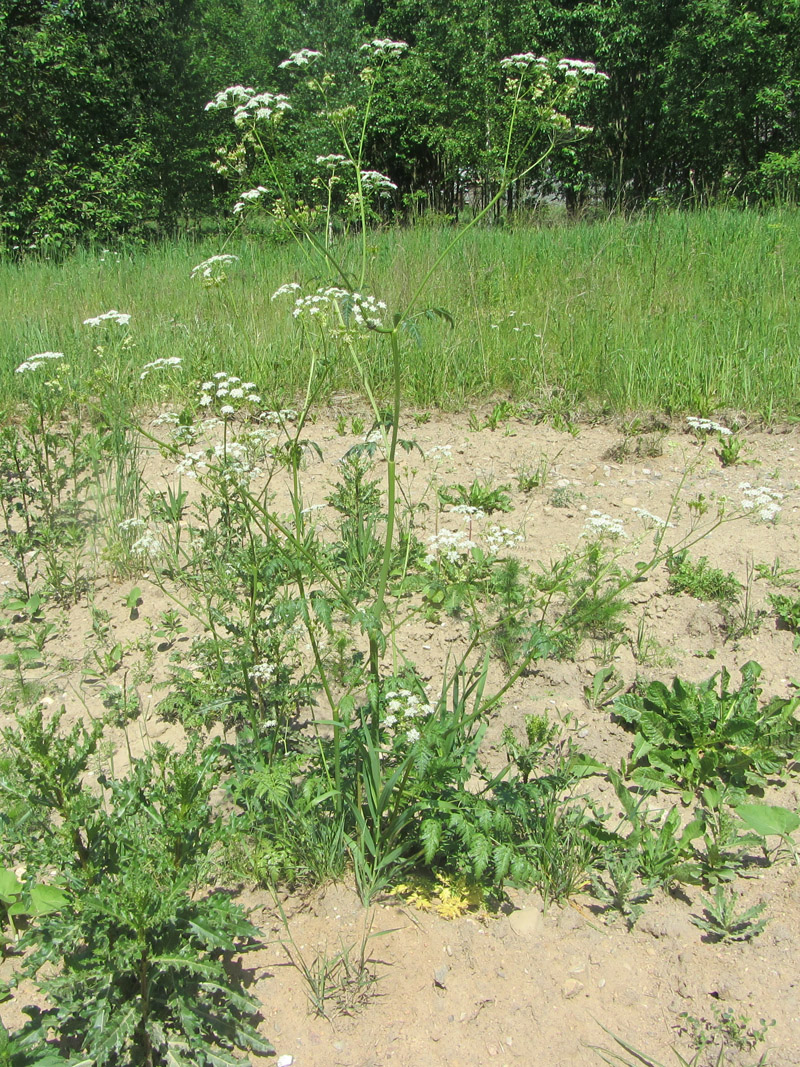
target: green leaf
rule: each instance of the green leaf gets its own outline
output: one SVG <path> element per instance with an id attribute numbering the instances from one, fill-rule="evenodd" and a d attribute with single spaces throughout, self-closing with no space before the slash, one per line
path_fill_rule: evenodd
<path id="1" fill-rule="evenodd" d="M 733 808 L 744 823 L 758 834 L 764 836 L 776 835 L 782 837 L 787 837 L 800 827 L 800 817 L 793 811 L 784 807 L 761 804 L 742 804 Z"/>
<path id="2" fill-rule="evenodd" d="M 44 916 L 60 910 L 69 902 L 65 893 L 58 887 L 50 885 L 33 884 L 30 891 L 31 903 L 30 914 L 34 916 Z"/>
<path id="3" fill-rule="evenodd" d="M 92 1040 L 90 1034 L 90 1050 L 94 1061 L 101 1063 L 113 1052 L 119 1051 L 128 1039 L 131 1038 L 141 1018 L 141 1012 L 138 999 L 123 1005 L 106 1019 L 96 1040 Z"/>
<path id="4" fill-rule="evenodd" d="M 15 903 L 21 894 L 23 887 L 21 883 L 14 872 L 5 868 L 0 868 L 0 902 L 7 905 Z"/>

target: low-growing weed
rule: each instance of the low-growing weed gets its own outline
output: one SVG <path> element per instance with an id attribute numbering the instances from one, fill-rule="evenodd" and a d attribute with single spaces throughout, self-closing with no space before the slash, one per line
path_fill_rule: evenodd
<path id="1" fill-rule="evenodd" d="M 491 514 L 498 511 L 505 512 L 510 512 L 513 508 L 508 492 L 509 486 L 505 485 L 494 487 L 490 484 L 475 479 L 469 487 L 459 483 L 441 487 L 438 491 L 440 502 L 444 505 L 450 505 L 457 508 L 475 509 L 486 514 Z"/>
<path id="2" fill-rule="evenodd" d="M 735 466 L 740 462 L 742 450 L 744 445 L 743 440 L 736 436 L 730 435 L 728 436 L 720 436 L 718 446 L 715 450 L 715 453 L 719 459 L 723 467 Z"/>
<path id="3" fill-rule="evenodd" d="M 729 689 L 730 676 L 726 668 L 699 685 L 674 678 L 671 688 L 660 682 L 651 682 L 641 695 L 631 693 L 614 701 L 614 714 L 637 730 L 631 757 L 634 781 L 650 789 L 677 788 L 683 793 L 686 804 L 699 789 L 720 780 L 740 789 L 765 786 L 768 776 L 781 773 L 800 748 L 800 725 L 794 715 L 800 697 L 784 698 L 775 697 L 763 705 L 760 701 L 762 690 L 757 684 L 763 668 L 752 660 L 742 667 L 742 684 L 738 690 Z"/>
<path id="4" fill-rule="evenodd" d="M 686 1012 L 680 1013 L 681 1023 L 676 1025 L 677 1032 L 687 1036 L 699 1054 L 707 1056 L 712 1063 L 717 1061 L 725 1052 L 732 1051 L 738 1053 L 752 1052 L 765 1040 L 770 1027 L 775 1026 L 775 1020 L 769 1023 L 762 1018 L 756 1027 L 747 1016 L 737 1014 L 733 1009 L 721 1009 L 715 1005 L 711 1007 L 713 1018 L 710 1020 L 704 1017 L 698 1018 Z M 760 1063 L 765 1064 L 765 1057 L 761 1058 Z"/>
<path id="5" fill-rule="evenodd" d="M 792 648 L 796 651 L 800 646 L 800 596 L 785 594 L 774 594 L 770 593 L 768 598 L 777 618 L 779 625 L 795 634 Z"/>
<path id="6" fill-rule="evenodd" d="M 517 474 L 517 486 L 520 492 L 528 494 L 537 488 L 544 488 L 549 478 L 552 465 L 555 460 L 551 461 L 547 454 L 542 454 L 534 466 L 524 465 Z"/>
<path id="7" fill-rule="evenodd" d="M 685 593 L 699 600 L 715 602 L 724 607 L 734 604 L 740 595 L 741 585 L 734 576 L 710 565 L 707 557 L 700 557 L 696 562 L 691 560 L 687 550 L 676 552 L 669 552 L 665 562 L 670 575 L 668 586 L 669 592 L 673 594 Z"/>
<path id="8" fill-rule="evenodd" d="M 309 963 L 292 936 L 289 924 L 282 907 L 278 905 L 287 936 L 284 946 L 291 962 L 303 977 L 310 1009 L 315 1015 L 332 1021 L 339 1016 L 352 1016 L 362 1010 L 377 993 L 378 976 L 375 961 L 370 957 L 369 944 L 377 936 L 384 936 L 392 931 L 371 932 L 371 922 L 366 920 L 360 941 L 349 946 L 342 943 L 337 951 L 331 954 L 326 951 L 320 952 Z"/>
<path id="9" fill-rule="evenodd" d="M 732 889 L 717 884 L 712 898 L 700 901 L 704 905 L 703 916 L 691 916 L 691 923 L 706 933 L 708 940 L 726 942 L 751 940 L 763 931 L 768 919 L 760 917 L 767 906 L 762 903 L 742 911 L 737 910 L 739 895 Z"/>

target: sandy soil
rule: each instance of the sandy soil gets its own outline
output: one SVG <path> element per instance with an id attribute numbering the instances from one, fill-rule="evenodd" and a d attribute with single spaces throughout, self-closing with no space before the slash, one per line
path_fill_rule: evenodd
<path id="1" fill-rule="evenodd" d="M 496 1063 L 577 1067 L 601 1062 L 591 1044 L 613 1045 L 603 1026 L 666 1065 L 677 1064 L 672 1045 L 691 1057 L 683 1014 L 712 1022 L 721 1011 L 775 1023 L 755 1050 L 728 1048 L 725 1064 L 753 1065 L 765 1049 L 774 1067 L 800 1064 L 800 974 L 795 943 L 800 932 L 799 868 L 787 863 L 754 870 L 736 883 L 744 906 L 766 901 L 769 923 L 752 942 L 721 945 L 706 942 L 689 918 L 701 909 L 698 888 L 654 899 L 630 933 L 587 894 L 543 912 L 537 895 L 513 892 L 499 914 L 473 913 L 450 920 L 390 898 L 365 911 L 349 885 L 332 886 L 282 900 L 294 948 L 269 893 L 244 887 L 240 896 L 265 936 L 265 947 L 243 958 L 263 1007 L 263 1032 L 299 1067 L 406 1067 Z M 623 457 L 619 425 L 579 426 L 574 434 L 514 418 L 494 430 L 472 430 L 465 416 L 435 416 L 412 430 L 421 450 L 402 459 L 402 480 L 411 495 L 435 502 L 435 486 L 480 478 L 509 486 L 515 509 L 497 520 L 525 535 L 518 555 L 535 566 L 579 545 L 585 523 L 594 510 L 622 521 L 628 537 L 621 543 L 629 561 L 648 557 L 654 532 L 634 508 L 673 520 L 667 541 L 677 542 L 693 521 L 688 502 L 703 494 L 710 507 L 702 523 L 709 523 L 723 499 L 730 518 L 692 551 L 745 581 L 752 563 L 800 568 L 800 433 L 744 427 L 742 462 L 727 468 L 682 425 L 669 426 L 654 454 L 636 456 L 636 437 Z M 667 592 L 667 571 L 662 566 L 630 590 L 625 640 L 614 648 L 584 644 L 575 662 L 548 662 L 512 687 L 486 736 L 487 752 L 497 745 L 503 725 L 522 727 L 526 713 L 542 711 L 565 721 L 584 751 L 615 766 L 630 753 L 631 735 L 604 710 L 591 709 L 583 691 L 600 666 L 613 665 L 628 685 L 637 677 L 705 679 L 725 665 L 738 684 L 738 669 L 751 658 L 762 664 L 765 695 L 789 695 L 798 664 L 792 634 L 778 627 L 774 614 L 765 614 L 755 634 L 731 641 L 717 606 Z M 358 1012 L 328 1020 L 310 1015 L 303 978 L 291 960 L 360 946 L 365 933 L 376 981 Z M 62 614 L 56 651 L 42 677 L 50 700 L 67 703 L 68 720 L 102 713 L 99 694 L 81 678 L 91 625 L 85 599 Z M 109 612 L 116 639 L 126 642 L 125 666 L 132 671 L 141 655 L 134 646 L 168 602 L 141 577 L 134 582 L 97 581 L 93 602 Z M 110 728 L 117 770 L 155 739 L 181 745 L 181 727 L 161 720 L 156 710 L 166 666 L 159 658 L 152 666 L 151 679 L 137 686 L 144 713 L 125 730 Z M 424 676 L 437 683 L 448 651 L 463 633 L 457 621 L 410 623 L 402 641 Z M 336 433 L 335 417 L 350 409 L 344 403 L 312 428 L 325 460 L 309 459 L 305 485 L 309 503 L 324 501 L 336 462 L 357 438 Z M 783 493 L 774 522 L 741 510 L 745 482 Z M 26 982 L 0 1010 L 5 1025 L 19 1025 L 20 1007 L 34 998 Z M 800 802 L 797 774 L 765 798 L 795 809 Z M 523 494 L 516 484 L 520 471 L 542 469 L 545 483 Z M 148 461 L 148 482 L 154 486 L 172 468 L 154 453 Z M 134 583 L 143 589 L 143 603 L 135 620 L 122 602 Z M 751 584 L 754 610 L 767 610 L 765 581 Z M 431 507 L 431 528 L 453 523 Z M 0 963 L 0 979 L 9 977 L 14 959 Z M 0 564 L 0 581 L 11 582 L 11 568 Z"/>

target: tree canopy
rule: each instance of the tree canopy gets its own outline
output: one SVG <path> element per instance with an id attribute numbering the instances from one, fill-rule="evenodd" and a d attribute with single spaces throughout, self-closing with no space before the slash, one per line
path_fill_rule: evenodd
<path id="1" fill-rule="evenodd" d="M 323 52 L 343 103 L 358 97 L 359 44 L 377 35 L 406 41 L 410 47 L 372 118 L 367 146 L 371 164 L 390 174 L 397 187 L 382 209 L 395 215 L 422 208 L 455 214 L 481 195 L 496 164 L 499 129 L 504 119 L 498 62 L 504 56 L 526 51 L 591 60 L 610 77 L 605 93 L 585 105 L 591 135 L 554 153 L 539 181 L 510 191 L 506 211 L 549 188 L 574 206 L 593 198 L 612 205 L 636 206 L 656 197 L 682 202 L 725 196 L 748 201 L 794 193 L 800 172 L 800 0 L 527 0 L 177 0 L 0 0 L 0 245 L 8 249 L 69 247 L 85 239 L 162 234 L 228 209 L 232 184 L 250 173 L 246 155 L 233 167 L 220 162 L 219 150 L 233 147 L 228 127 L 203 108 L 217 91 L 232 83 L 285 92 L 290 82 L 277 64 L 290 52 L 306 46 Z M 299 197 L 311 180 L 307 155 L 315 150 L 308 113 L 296 106 L 278 134 L 283 174 Z"/>

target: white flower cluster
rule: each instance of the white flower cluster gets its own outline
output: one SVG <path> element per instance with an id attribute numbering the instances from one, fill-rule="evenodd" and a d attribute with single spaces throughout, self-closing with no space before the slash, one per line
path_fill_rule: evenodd
<path id="1" fill-rule="evenodd" d="M 275 664 L 264 661 L 253 666 L 250 671 L 251 678 L 260 686 L 266 685 L 273 680 L 277 668 Z"/>
<path id="2" fill-rule="evenodd" d="M 241 199 L 234 204 L 233 211 L 234 214 L 240 214 L 245 208 L 248 203 L 254 202 L 269 191 L 266 187 L 260 185 L 252 189 L 246 191 L 241 194 Z"/>
<path id="3" fill-rule="evenodd" d="M 151 420 L 151 426 L 160 426 L 164 425 L 176 427 L 180 425 L 180 416 L 175 412 L 168 411 L 162 413 Z"/>
<path id="4" fill-rule="evenodd" d="M 633 507 L 632 512 L 640 517 L 647 528 L 674 528 L 674 524 L 663 519 L 644 509 L 637 507 Z"/>
<path id="5" fill-rule="evenodd" d="M 246 403 L 260 405 L 262 401 L 260 395 L 255 392 L 256 386 L 253 382 L 243 382 L 237 376 L 230 376 L 225 372 L 216 372 L 209 381 L 203 382 L 200 388 L 199 406 L 208 408 L 217 400 L 227 399 L 227 402 L 220 407 L 219 411 L 221 415 L 228 417 L 235 414 L 235 407 L 229 401 L 238 401 L 241 405 Z"/>
<path id="6" fill-rule="evenodd" d="M 700 434 L 717 433 L 723 436 L 731 436 L 733 431 L 717 422 L 708 419 L 690 416 L 686 421 L 688 426 L 693 430 Z"/>
<path id="7" fill-rule="evenodd" d="M 377 57 L 398 57 L 408 49 L 408 43 L 401 41 L 395 41 L 388 39 L 374 39 L 370 42 L 366 43 L 361 46 L 361 51 L 367 51 Z"/>
<path id="8" fill-rule="evenodd" d="M 152 532 L 148 530 L 136 541 L 132 544 L 130 550 L 132 554 L 141 557 L 151 558 L 160 556 L 163 551 L 162 544 L 156 535 Z"/>
<path id="9" fill-rule="evenodd" d="M 193 279 L 199 276 L 206 280 L 214 280 L 224 277 L 224 271 L 226 267 L 239 260 L 239 257 L 231 254 L 219 254 L 208 258 L 197 265 L 192 269 L 190 277 Z"/>
<path id="10" fill-rule="evenodd" d="M 428 566 L 443 560 L 455 565 L 463 564 L 476 545 L 463 530 L 453 531 L 442 529 L 438 533 L 428 538 L 429 549 L 424 561 Z"/>
<path id="11" fill-rule="evenodd" d="M 132 531 L 138 530 L 145 527 L 146 525 L 145 521 L 140 518 L 128 518 L 118 522 L 117 527 L 120 532 L 126 533 Z"/>
<path id="12" fill-rule="evenodd" d="M 281 426 L 285 423 L 294 421 L 298 418 L 298 413 L 296 409 L 281 409 L 277 411 L 266 411 L 261 414 L 261 421 L 271 425 L 276 425 Z"/>
<path id="13" fill-rule="evenodd" d="M 291 282 L 289 283 L 285 283 L 276 290 L 271 297 L 271 301 L 281 296 L 291 294 L 297 291 L 302 287 L 297 283 Z"/>
<path id="14" fill-rule="evenodd" d="M 434 445 L 425 452 L 425 458 L 431 459 L 450 458 L 452 455 L 452 445 Z"/>
<path id="15" fill-rule="evenodd" d="M 315 293 L 297 298 L 292 313 L 294 318 L 298 318 L 304 315 L 315 316 L 335 307 L 341 315 L 345 325 L 349 325 L 348 319 L 352 319 L 358 327 L 380 328 L 384 325 L 380 314 L 387 309 L 387 304 L 370 295 L 365 295 L 336 287 L 319 287 Z M 294 283 L 288 283 L 273 293 L 273 298 L 295 291 L 300 288 Z"/>
<path id="16" fill-rule="evenodd" d="M 597 77 L 603 80 L 608 80 L 608 75 L 602 72 L 597 71 L 596 66 L 593 62 L 576 59 L 562 58 L 557 65 L 557 69 L 563 71 L 565 76 L 576 77 L 583 75 L 591 77 Z"/>
<path id="17" fill-rule="evenodd" d="M 151 370 L 172 367 L 179 367 L 183 364 L 181 357 L 161 357 L 144 365 L 140 374 L 140 380 L 144 380 L 149 374 Z"/>
<path id="18" fill-rule="evenodd" d="M 484 510 L 478 507 L 466 504 L 459 504 L 453 506 L 449 509 L 450 513 L 461 515 L 470 520 L 478 520 L 484 518 L 486 514 Z"/>
<path id="19" fill-rule="evenodd" d="M 290 54 L 289 58 L 278 64 L 281 69 L 292 67 L 302 68 L 307 66 L 322 55 L 321 52 L 310 49 L 303 48 L 296 52 Z"/>
<path id="20" fill-rule="evenodd" d="M 413 744 L 420 739 L 421 732 L 414 723 L 420 723 L 434 714 L 436 710 L 430 702 L 422 699 L 407 689 L 402 689 L 386 693 L 386 713 L 383 717 L 382 724 L 388 731 L 395 731 L 399 724 L 408 728 L 405 733 L 405 739 L 409 744 Z"/>
<path id="21" fill-rule="evenodd" d="M 537 56 L 530 52 L 526 53 L 516 54 L 503 58 L 500 62 L 500 68 L 507 70 L 517 69 L 525 71 L 533 64 L 545 69 L 548 65 L 548 57 L 541 56 Z"/>
<path id="22" fill-rule="evenodd" d="M 593 510 L 584 525 L 584 529 L 580 536 L 583 537 L 615 539 L 619 537 L 627 537 L 622 521 L 614 518 L 597 510 Z"/>
<path id="23" fill-rule="evenodd" d="M 752 486 L 747 482 L 741 482 L 739 488 L 743 494 L 741 505 L 742 509 L 749 512 L 758 512 L 758 517 L 765 522 L 771 522 L 775 520 L 781 511 L 780 503 L 784 500 L 784 493 L 767 487 Z"/>
<path id="24" fill-rule="evenodd" d="M 251 122 L 261 120 L 276 120 L 287 110 L 291 108 L 288 98 L 283 94 L 275 94 L 268 92 L 259 93 L 253 88 L 235 85 L 218 92 L 214 99 L 206 104 L 205 111 L 234 107 L 234 123 L 239 127 Z"/>
<path id="25" fill-rule="evenodd" d="M 24 361 L 17 367 L 15 373 L 25 373 L 29 371 L 35 371 L 52 360 L 64 358 L 64 353 L 58 352 L 44 352 L 35 355 Z"/>
<path id="26" fill-rule="evenodd" d="M 261 469 L 253 464 L 246 446 L 238 442 L 229 442 L 225 444 L 217 444 L 214 448 L 186 453 L 182 461 L 176 465 L 174 473 L 179 476 L 195 478 L 213 468 L 214 473 L 230 484 L 244 487 L 254 478 L 262 474 Z"/>
<path id="27" fill-rule="evenodd" d="M 511 549 L 524 541 L 523 535 L 507 527 L 501 527 L 495 524 L 489 528 L 485 535 L 486 544 L 490 552 L 494 555 L 499 555 L 502 551 Z"/>
<path id="28" fill-rule="evenodd" d="M 82 324 L 92 327 L 98 327 L 107 322 L 113 322 L 121 326 L 127 326 L 130 321 L 131 315 L 127 313 L 121 313 L 113 309 L 107 312 L 97 316 L 88 318 Z"/>
<path id="29" fill-rule="evenodd" d="M 181 462 L 177 464 L 174 470 L 175 475 L 184 476 L 191 478 L 196 478 L 208 469 L 207 455 L 204 451 L 188 452 Z"/>
<path id="30" fill-rule="evenodd" d="M 372 170 L 361 170 L 361 177 L 362 186 L 369 191 L 378 190 L 396 190 L 397 186 L 389 177 L 379 172 Z"/>
<path id="31" fill-rule="evenodd" d="M 340 165 L 353 165 L 352 162 L 342 155 L 333 153 L 325 156 L 320 155 L 316 157 L 316 163 L 319 165 L 324 165 L 332 169 Z"/>

